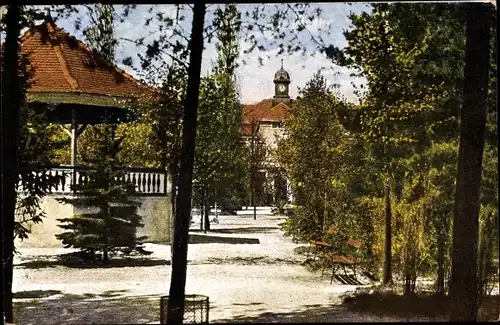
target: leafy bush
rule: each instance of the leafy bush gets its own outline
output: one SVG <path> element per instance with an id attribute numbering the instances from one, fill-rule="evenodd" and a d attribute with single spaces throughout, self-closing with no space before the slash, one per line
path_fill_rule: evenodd
<path id="1" fill-rule="evenodd" d="M 283 200 L 277 200 L 274 207 L 272 207 L 271 211 L 273 215 L 285 215 L 287 211 L 286 206 L 288 202 L 289 201 L 285 200 L 281 199 Z"/>

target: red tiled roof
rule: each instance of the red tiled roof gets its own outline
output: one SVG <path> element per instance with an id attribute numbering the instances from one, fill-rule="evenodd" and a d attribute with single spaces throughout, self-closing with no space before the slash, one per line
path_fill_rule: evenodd
<path id="1" fill-rule="evenodd" d="M 135 98 L 145 94 L 152 95 L 154 91 L 111 63 L 96 54 L 80 41 L 52 23 L 43 23 L 27 31 L 21 39 L 21 53 L 29 55 L 30 65 L 35 69 L 33 79 L 27 93 L 66 93 L 96 95 L 103 95 L 130 98 Z"/>
<path id="2" fill-rule="evenodd" d="M 251 136 L 252 134 L 252 124 L 241 124 L 240 129 L 240 131 L 241 135 L 246 136 Z"/>
<path id="3" fill-rule="evenodd" d="M 282 121 L 289 117 L 293 100 L 288 103 L 281 102 L 273 106 L 273 99 L 265 99 L 260 102 L 256 104 L 244 105 L 243 108 L 243 124 L 250 124 L 254 121 Z"/>

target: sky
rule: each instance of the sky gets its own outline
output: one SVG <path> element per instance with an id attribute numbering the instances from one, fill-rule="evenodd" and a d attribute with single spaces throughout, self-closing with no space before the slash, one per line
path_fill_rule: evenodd
<path id="1" fill-rule="evenodd" d="M 295 99 L 298 94 L 298 88 L 303 87 L 317 70 L 323 68 L 323 74 L 330 84 L 339 84 L 338 91 L 350 101 L 355 101 L 350 75 L 353 71 L 336 66 L 322 54 L 318 52 L 316 47 L 307 35 L 320 36 L 329 44 L 344 47 L 346 43 L 342 31 L 349 28 L 349 21 L 348 16 L 350 12 L 359 13 L 363 11 L 370 11 L 370 6 L 363 4 L 329 3 L 316 5 L 322 9 L 322 17 L 307 24 L 307 30 L 298 36 L 309 50 L 305 57 L 300 53 L 277 55 L 279 49 L 275 46 L 268 46 L 262 51 L 256 50 L 249 54 L 242 53 L 250 44 L 240 39 L 240 49 L 239 66 L 236 73 L 242 103 L 247 104 L 254 103 L 274 95 L 273 76 L 280 67 L 282 58 L 284 69 L 289 72 L 291 78 L 290 91 L 290 96 Z M 154 14 L 159 11 L 173 18 L 176 13 L 173 5 L 138 5 L 129 15 L 125 22 L 116 21 L 115 32 L 118 38 L 138 39 L 158 30 L 158 25 L 153 21 L 148 27 L 144 27 L 144 21 L 151 16 L 150 7 L 153 7 Z M 131 56 L 134 60 L 134 65 L 138 68 L 137 52 L 143 52 L 145 48 L 141 48 L 128 41 L 120 41 L 116 51 L 116 61 L 118 66 L 137 78 L 141 76 L 137 71 L 121 63 L 124 58 Z M 212 63 L 216 57 L 216 52 L 214 42 L 209 43 L 205 42 L 205 48 L 203 54 L 202 75 L 208 74 Z M 67 19 L 56 20 L 56 24 L 79 39 L 85 40 L 81 30 L 75 30 L 75 15 Z M 191 9 L 187 7 L 184 11 L 186 18 L 181 27 L 188 36 L 191 28 Z M 254 34 L 263 43 L 270 43 L 271 35 L 258 32 Z M 216 5 L 208 7 L 205 25 L 209 24 L 213 17 L 213 11 Z M 253 5 L 239 4 L 239 9 L 243 12 L 247 11 Z M 275 5 L 264 5 L 266 10 L 272 14 Z M 117 14 L 123 12 L 123 6 L 115 6 Z M 84 18 L 81 26 L 89 25 L 88 19 Z M 83 16 L 85 9 L 81 6 L 78 15 Z M 290 25 L 290 38 L 296 30 Z M 163 56 L 164 61 L 170 62 L 170 58 Z M 266 23 L 261 19 L 258 23 Z M 315 51 L 315 56 L 309 55 Z M 156 79 L 162 79 L 160 74 Z"/>
<path id="2" fill-rule="evenodd" d="M 240 45 L 239 67 L 237 71 L 237 77 L 241 100 L 245 104 L 254 103 L 266 98 L 272 97 L 274 93 L 273 78 L 274 74 L 280 67 L 282 58 L 284 63 L 284 69 L 288 71 L 291 77 L 290 94 L 293 99 L 297 96 L 299 88 L 303 87 L 306 83 L 318 69 L 324 69 L 323 74 L 329 83 L 339 85 L 338 92 L 349 101 L 357 101 L 353 91 L 352 81 L 357 84 L 364 83 L 364 79 L 355 79 L 349 76 L 353 71 L 335 65 L 322 54 L 318 52 L 308 35 L 322 36 L 326 44 L 332 44 L 341 47 L 347 46 L 342 32 L 346 29 L 350 29 L 348 14 L 352 12 L 357 14 L 363 11 L 371 12 L 369 4 L 327 3 L 324 4 L 312 4 L 312 10 L 318 7 L 322 10 L 322 17 L 307 24 L 307 30 L 301 33 L 299 38 L 308 49 L 308 53 L 305 57 L 300 53 L 277 55 L 278 49 L 272 46 L 267 46 L 265 50 L 245 54 L 242 52 L 250 46 L 242 38 Z M 130 14 L 125 22 L 116 22 L 116 37 L 135 40 L 139 38 L 158 31 L 158 24 L 153 21 L 148 27 L 144 27 L 144 21 L 151 16 L 150 7 L 154 13 L 160 12 L 173 18 L 176 14 L 174 5 L 138 5 Z M 135 66 L 138 67 L 136 53 L 144 52 L 144 48 L 139 48 L 130 42 L 120 41 L 117 48 L 116 61 L 118 66 L 137 78 L 141 78 L 141 74 L 136 70 L 121 63 L 124 58 L 129 57 L 135 58 Z M 206 75 L 210 71 L 211 65 L 216 56 L 215 47 L 213 43 L 205 44 L 205 49 L 203 54 L 202 75 Z M 84 42 L 85 39 L 81 30 L 75 30 L 75 15 L 67 19 L 61 19 L 55 22 L 68 32 Z M 186 18 L 181 27 L 189 37 L 191 26 L 191 10 L 187 7 L 184 12 Z M 213 12 L 216 5 L 209 5 L 204 25 L 210 24 L 213 18 Z M 258 32 L 254 36 L 264 43 L 272 36 Z M 239 4 L 238 8 L 243 12 L 256 5 Z M 281 5 L 267 4 L 263 5 L 269 14 L 273 12 L 273 7 Z M 76 6 L 79 10 L 78 16 L 85 16 L 85 9 L 81 6 Z M 115 9 L 118 14 L 123 13 L 123 6 L 116 4 Z M 158 81 L 162 79 L 161 69 L 158 74 L 152 78 Z M 296 33 L 294 26 L 290 26 L 290 37 Z M 83 18 L 82 25 L 89 25 L 88 19 Z M 169 57 L 163 56 L 166 63 L 170 62 Z M 258 23 L 264 24 L 267 22 L 259 18 Z M 485 0 L 475 0 L 481 3 Z"/>

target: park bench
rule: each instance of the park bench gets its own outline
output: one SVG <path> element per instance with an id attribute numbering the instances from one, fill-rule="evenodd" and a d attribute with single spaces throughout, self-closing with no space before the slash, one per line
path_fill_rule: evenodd
<path id="1" fill-rule="evenodd" d="M 347 278 L 347 273 L 345 267 L 347 266 L 351 266 L 356 263 L 353 259 L 340 255 L 336 255 L 333 253 L 327 253 L 324 257 L 324 265 L 323 267 L 321 276 L 325 275 L 324 274 L 324 270 L 326 269 L 326 265 L 329 264 L 333 267 L 332 268 L 331 285 L 333 283 L 333 279 L 335 275 L 338 268 L 341 267 L 343 268 L 344 274 Z"/>
<path id="2" fill-rule="evenodd" d="M 309 248 L 306 255 L 306 260 L 308 259 L 311 249 L 314 248 L 314 252 L 313 261 L 314 261 L 318 251 L 326 252 L 332 248 L 331 244 L 323 240 L 310 240 L 309 243 Z M 335 234 L 339 232 L 338 228 L 332 226 L 328 230 L 327 228 L 326 234 Z"/>
<path id="3" fill-rule="evenodd" d="M 323 266 L 321 276 L 323 276 L 327 265 L 332 265 L 332 270 L 331 283 L 333 283 L 333 279 L 335 276 L 337 270 L 340 266 L 343 269 L 346 280 L 346 282 L 355 282 L 351 284 L 356 284 L 356 282 L 360 282 L 356 278 L 356 273 L 357 259 L 344 256 L 345 255 L 340 255 L 334 252 L 327 252 L 324 257 Z M 348 239 L 346 243 L 350 246 L 356 248 L 357 251 L 363 245 L 360 241 L 352 239 Z M 349 278 L 347 274 L 346 267 L 351 268 L 355 281 L 349 281 Z"/>
<path id="4" fill-rule="evenodd" d="M 309 250 L 307 251 L 306 260 L 309 256 L 311 248 L 315 247 L 314 248 L 314 250 L 313 261 L 314 261 L 317 254 L 320 250 L 324 252 L 328 250 L 329 249 L 331 249 L 332 245 L 324 241 L 310 240 Z"/>

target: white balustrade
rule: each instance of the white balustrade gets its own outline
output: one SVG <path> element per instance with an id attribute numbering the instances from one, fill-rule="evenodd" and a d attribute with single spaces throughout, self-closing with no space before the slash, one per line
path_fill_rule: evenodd
<path id="1" fill-rule="evenodd" d="M 166 176 L 166 172 L 164 169 L 142 168 L 127 168 L 122 179 L 133 184 L 138 195 L 167 195 L 171 189 L 171 185 Z M 77 167 L 75 171 L 71 166 L 62 166 L 60 167 L 52 168 L 45 170 L 46 175 L 62 177 L 60 181 L 50 189 L 50 193 L 63 194 L 68 193 L 72 193 L 71 187 L 73 179 L 73 171 L 76 173 L 75 178 L 77 184 L 88 181 L 84 169 Z M 18 192 L 25 192 L 21 181 L 18 182 Z M 42 172 L 33 172 L 34 176 L 39 177 L 43 177 Z"/>

